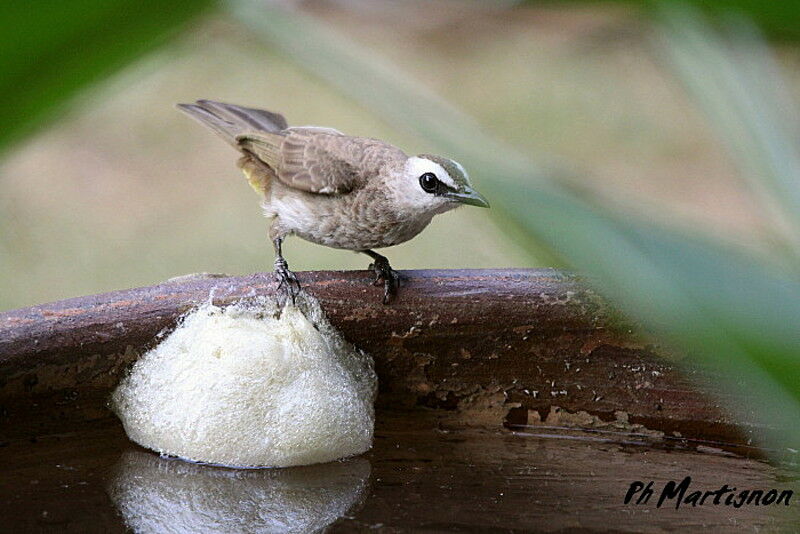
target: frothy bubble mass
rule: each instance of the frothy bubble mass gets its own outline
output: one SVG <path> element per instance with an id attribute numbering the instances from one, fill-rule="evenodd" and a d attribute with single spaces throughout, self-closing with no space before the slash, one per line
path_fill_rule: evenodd
<path id="1" fill-rule="evenodd" d="M 278 317 L 271 302 L 244 303 L 222 308 L 207 303 L 184 317 L 176 329 L 137 361 L 112 395 L 112 405 L 131 440 L 154 451 L 196 461 L 244 467 L 261 466 L 281 467 L 319 463 L 359 454 L 371 448 L 374 423 L 374 401 L 377 385 L 372 359 L 346 342 L 327 321 L 317 303 L 304 295 L 296 306 L 287 306 Z"/>

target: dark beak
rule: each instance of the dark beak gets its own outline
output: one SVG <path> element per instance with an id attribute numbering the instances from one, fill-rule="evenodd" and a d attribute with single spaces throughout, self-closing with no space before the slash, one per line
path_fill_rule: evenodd
<path id="1" fill-rule="evenodd" d="M 478 192 L 471 188 L 467 187 L 463 192 L 448 191 L 444 196 L 460 203 L 470 205 L 487 208 L 491 207 L 490 206 L 487 200 Z"/>

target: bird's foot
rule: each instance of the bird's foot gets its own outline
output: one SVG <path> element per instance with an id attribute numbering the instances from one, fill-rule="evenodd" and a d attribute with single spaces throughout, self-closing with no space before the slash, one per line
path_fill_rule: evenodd
<path id="1" fill-rule="evenodd" d="M 376 277 L 373 283 L 376 286 L 384 285 L 384 291 L 383 304 L 388 304 L 396 297 L 398 288 L 400 284 L 400 276 L 390 265 L 386 258 L 382 258 L 369 265 L 369 269 L 375 273 Z"/>
<path id="2" fill-rule="evenodd" d="M 294 303 L 297 296 L 301 291 L 301 287 L 299 281 L 294 273 L 288 268 L 288 264 L 284 258 L 278 257 L 275 261 L 274 265 L 276 276 L 278 277 L 279 283 L 277 290 L 280 296 L 279 303 L 282 308 L 290 298 L 293 305 Z"/>

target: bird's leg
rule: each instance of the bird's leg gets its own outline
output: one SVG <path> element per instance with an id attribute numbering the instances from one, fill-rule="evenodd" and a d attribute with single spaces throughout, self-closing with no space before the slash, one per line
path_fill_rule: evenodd
<path id="1" fill-rule="evenodd" d="M 295 274 L 289 270 L 287 261 L 282 257 L 282 238 L 275 238 L 273 242 L 276 258 L 274 264 L 274 269 L 279 280 L 278 291 L 283 292 L 284 296 L 283 302 L 285 303 L 286 298 L 291 298 L 293 305 L 295 302 L 295 298 L 302 288 Z"/>
<path id="2" fill-rule="evenodd" d="M 374 262 L 368 267 L 375 272 L 376 276 L 374 283 L 377 286 L 383 283 L 384 287 L 384 294 L 383 303 L 388 304 L 396 295 L 400 280 L 398 273 L 392 269 L 387 258 L 371 250 L 363 250 L 362 252 L 373 258 Z"/>

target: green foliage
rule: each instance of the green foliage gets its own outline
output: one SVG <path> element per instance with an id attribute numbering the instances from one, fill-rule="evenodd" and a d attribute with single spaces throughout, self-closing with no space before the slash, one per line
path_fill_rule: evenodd
<path id="1" fill-rule="evenodd" d="M 544 173 L 527 158 L 487 135 L 478 125 L 429 94 L 412 81 L 313 22 L 281 10 L 243 0 L 232 5 L 239 18 L 265 40 L 386 119 L 411 130 L 466 165 L 478 179 L 478 187 L 492 199 L 492 211 L 527 233 L 526 245 L 536 254 L 545 249 L 591 277 L 592 283 L 649 330 L 690 353 L 695 360 L 711 367 L 742 402 L 730 407 L 735 410 L 754 410 L 769 427 L 768 436 L 775 447 L 800 447 L 800 332 L 800 287 L 794 275 L 779 271 L 782 258 L 763 263 L 705 237 L 691 236 L 619 215 L 585 200 L 547 180 Z M 737 132 L 726 137 L 735 153 L 745 150 L 736 160 L 763 202 L 770 201 L 771 212 L 787 218 L 793 226 L 775 228 L 785 249 L 794 249 L 796 220 L 790 216 L 797 200 L 796 154 L 791 143 L 773 132 L 791 131 L 791 125 L 779 124 L 785 114 L 773 113 L 767 101 L 776 95 L 756 89 L 763 70 L 753 71 L 754 65 L 763 65 L 763 50 L 753 63 L 730 50 L 691 12 L 666 10 L 665 51 L 676 60 L 676 70 L 724 132 L 735 123 Z"/>
<path id="2" fill-rule="evenodd" d="M 767 33 L 768 35 L 777 39 L 795 41 L 800 40 L 800 3 L 792 1 L 735 0 L 695 0 L 689 4 L 701 10 L 710 17 L 725 16 L 732 13 L 748 17 Z"/>
<path id="3" fill-rule="evenodd" d="M 679 3 L 688 4 L 712 18 L 726 17 L 733 13 L 739 15 L 744 16 L 756 23 L 768 36 L 777 40 L 788 41 L 800 41 L 800 3 L 791 0 L 787 1 L 753 0 L 690 0 Z M 613 3 L 621 3 L 639 6 L 649 10 L 654 8 L 659 9 L 662 4 L 679 2 L 648 0 L 614 0 Z M 601 0 L 574 0 L 570 3 L 601 3 Z M 612 3 L 607 0 L 602 0 L 602 3 Z M 528 3 L 534 3 L 534 0 L 528 0 Z M 538 0 L 535 3 L 542 3 Z"/>
<path id="4" fill-rule="evenodd" d="M 0 13 L 0 92 L 0 149 L 32 130 L 70 98 L 87 85 L 107 75 L 162 43 L 210 4 L 212 0 L 177 0 L 171 1 L 143 0 L 42 0 L 34 2 L 3 2 Z"/>
<path id="5" fill-rule="evenodd" d="M 800 40 L 800 4 L 793 1 L 735 0 L 695 0 L 694 5 L 703 10 L 710 16 L 724 15 L 728 13 L 735 13 L 749 18 L 761 28 L 770 36 L 778 39 L 795 41 Z"/>

